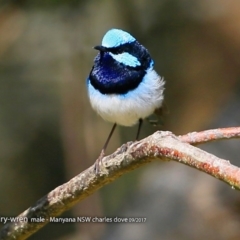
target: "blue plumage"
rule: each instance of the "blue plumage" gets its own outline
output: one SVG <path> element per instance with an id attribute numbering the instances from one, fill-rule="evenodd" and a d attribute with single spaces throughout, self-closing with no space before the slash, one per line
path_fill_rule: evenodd
<path id="1" fill-rule="evenodd" d="M 88 87 L 88 92 L 91 104 L 94 110 L 106 120 L 114 123 L 114 126 L 102 152 L 103 153 L 114 129 L 117 124 L 126 126 L 130 126 L 137 123 L 139 120 L 139 126 L 138 135 L 140 130 L 142 119 L 146 118 L 156 110 L 161 107 L 163 101 L 164 81 L 156 72 L 154 69 L 154 63 L 147 49 L 138 42 L 135 38 L 125 31 L 118 29 L 111 29 L 104 35 L 101 46 L 96 46 L 95 49 L 99 51 L 94 61 L 94 64 L 87 81 Z"/>
<path id="2" fill-rule="evenodd" d="M 136 67 L 141 66 L 141 64 L 138 59 L 138 58 L 126 52 L 123 53 L 119 54 L 116 54 L 118 55 L 111 53 L 109 53 L 111 57 L 119 63 L 120 63 L 126 66 L 133 67 L 133 68 Z"/>
<path id="3" fill-rule="evenodd" d="M 135 41 L 136 39 L 133 37 L 128 33 L 122 30 L 118 29 L 110 29 L 105 35 L 102 40 L 102 46 L 109 48 L 117 47 L 126 43 L 130 43 Z"/>

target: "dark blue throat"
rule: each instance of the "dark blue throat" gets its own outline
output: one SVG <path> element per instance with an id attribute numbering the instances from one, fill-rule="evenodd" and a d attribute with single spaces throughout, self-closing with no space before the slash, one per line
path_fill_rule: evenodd
<path id="1" fill-rule="evenodd" d="M 130 67 L 121 63 L 120 63 L 111 57 L 108 52 L 100 52 L 95 59 L 93 67 L 89 77 L 89 80 L 93 87 L 98 90 L 103 94 L 125 94 L 128 92 L 137 88 L 143 79 L 146 73 L 146 71 L 149 67 L 151 63 L 151 58 L 146 49 L 142 47 L 143 52 L 139 51 L 139 45 L 137 49 L 131 47 L 132 52 L 126 51 L 135 56 L 140 60 L 141 65 L 136 67 Z M 115 49 L 111 49 L 111 52 L 117 54 L 129 48 L 128 44 L 121 46 L 121 49 L 117 48 Z M 139 54 L 142 54 L 140 58 L 139 59 Z"/>

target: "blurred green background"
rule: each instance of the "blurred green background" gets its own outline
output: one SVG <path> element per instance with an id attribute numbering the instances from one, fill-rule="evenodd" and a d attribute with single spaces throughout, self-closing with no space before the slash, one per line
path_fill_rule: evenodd
<path id="1" fill-rule="evenodd" d="M 155 62 L 156 70 L 166 81 L 165 99 L 169 112 L 164 118 L 164 126 L 160 128 L 179 134 L 211 128 L 240 125 L 240 2 L 231 0 L 149 0 L 98 1 L 56 0 L 33 1 L 27 0 L 0 1 L 0 216 L 16 216 L 48 192 L 71 178 L 94 163 L 113 125 L 103 121 L 90 107 L 86 89 L 86 79 L 91 69 L 96 52 L 92 47 L 99 44 L 105 32 L 111 28 L 121 28 L 131 33 L 141 43 L 148 48 Z M 118 239 L 162 239 L 166 240 L 179 239 L 240 239 L 240 195 L 222 182 L 182 165 L 172 162 L 166 163 L 155 163 L 125 175 L 110 185 L 105 187 L 75 207 L 63 216 L 92 216 L 147 217 L 147 223 L 129 224 L 56 224 L 50 224 L 29 238 L 34 240 L 45 239 Z M 240 166 L 239 157 L 240 145 L 238 140 L 206 145 L 205 149 Z M 137 128 L 118 127 L 108 148 L 108 153 L 112 152 L 123 143 L 134 139 Z M 157 130 L 146 122 L 140 137 L 145 137 Z"/>

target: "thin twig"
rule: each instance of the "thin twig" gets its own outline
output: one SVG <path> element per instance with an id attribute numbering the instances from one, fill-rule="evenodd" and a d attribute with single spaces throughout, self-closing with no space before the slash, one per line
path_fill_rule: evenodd
<path id="1" fill-rule="evenodd" d="M 223 128 L 207 130 L 200 132 L 194 132 L 186 134 L 187 135 L 179 136 L 179 137 L 181 141 L 186 142 L 192 145 L 197 145 L 201 144 L 218 140 L 223 140 L 233 138 L 240 138 L 240 127 L 231 127 L 229 128 Z"/>
<path id="2" fill-rule="evenodd" d="M 233 130 L 226 129 L 225 133 L 224 129 L 216 130 L 210 130 L 211 136 L 206 136 L 206 131 L 198 134 L 193 133 L 183 136 L 177 137 L 170 132 L 157 132 L 150 136 L 138 142 L 132 142 L 125 144 L 114 153 L 104 158 L 97 175 L 92 166 L 72 179 L 68 182 L 58 187 L 45 196 L 28 209 L 18 216 L 21 221 L 12 223 L 7 223 L 2 229 L 0 233 L 0 240 L 25 239 L 41 228 L 50 221 L 52 217 L 58 216 L 80 201 L 86 198 L 102 187 L 118 178 L 125 173 L 155 160 L 173 160 L 182 163 L 200 170 L 213 176 L 227 183 L 236 189 L 240 189 L 240 169 L 230 164 L 230 162 L 219 158 L 202 150 L 190 145 L 189 143 L 195 144 L 224 138 L 239 137 L 239 133 L 239 128 L 235 128 L 238 134 L 233 134 Z M 36 219 L 41 220 L 41 222 L 36 222 Z M 21 220 L 27 218 L 28 221 Z M 218 133 L 222 133 L 222 137 Z"/>

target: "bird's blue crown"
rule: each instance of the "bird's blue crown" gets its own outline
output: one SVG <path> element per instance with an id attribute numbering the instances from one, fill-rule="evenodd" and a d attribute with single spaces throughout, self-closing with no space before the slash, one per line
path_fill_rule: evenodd
<path id="1" fill-rule="evenodd" d="M 134 42 L 136 39 L 128 33 L 122 30 L 118 29 L 111 29 L 105 34 L 102 40 L 102 46 L 107 47 L 105 48 L 110 48 L 117 47 L 124 44 Z"/>
<path id="2" fill-rule="evenodd" d="M 100 50 L 94 61 L 94 65 L 90 74 L 89 79 L 94 88 L 98 90 L 103 94 L 124 94 L 136 88 L 140 84 L 144 77 L 148 69 L 153 67 L 154 63 L 150 55 L 145 47 L 138 43 L 135 38 L 128 33 L 122 30 L 118 29 L 111 29 L 103 37 L 101 46 L 96 46 L 95 49 Z"/>

